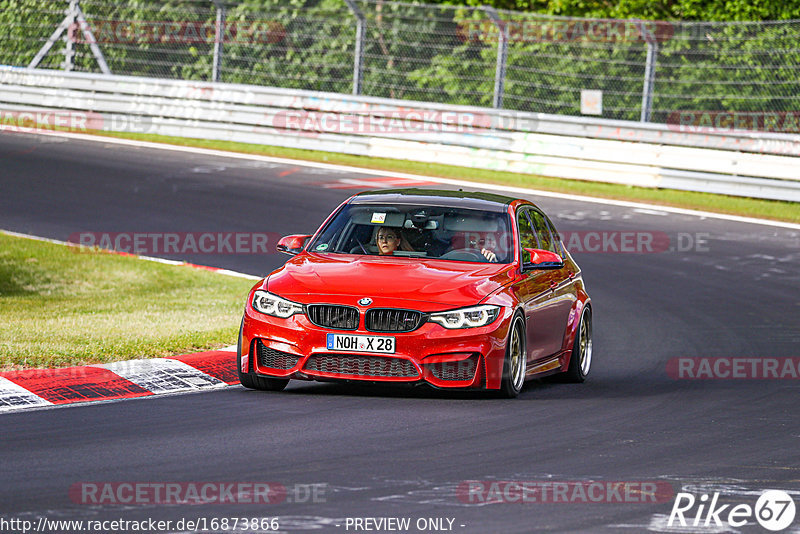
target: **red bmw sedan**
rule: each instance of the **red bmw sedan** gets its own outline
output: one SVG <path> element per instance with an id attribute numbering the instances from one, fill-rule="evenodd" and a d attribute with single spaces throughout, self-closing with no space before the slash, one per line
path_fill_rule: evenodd
<path id="1" fill-rule="evenodd" d="M 582 382 L 588 375 L 592 359 L 592 306 L 579 270 L 549 218 L 530 201 L 477 192 L 402 189 L 358 194 L 347 200 L 333 212 L 314 235 L 293 235 L 280 239 L 278 249 L 294 257 L 256 284 L 248 295 L 240 331 L 236 365 L 242 386 L 255 389 L 282 390 L 290 380 L 355 381 L 425 384 L 439 388 L 479 388 L 497 391 L 506 397 L 517 397 L 526 379 L 560 373 L 569 381 Z"/>

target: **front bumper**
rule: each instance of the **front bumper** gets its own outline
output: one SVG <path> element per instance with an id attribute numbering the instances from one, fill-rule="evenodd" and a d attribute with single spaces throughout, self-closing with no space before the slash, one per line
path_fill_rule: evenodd
<path id="1" fill-rule="evenodd" d="M 305 315 L 297 314 L 285 320 L 262 314 L 248 307 L 245 314 L 240 364 L 242 372 L 252 372 L 265 377 L 313 380 L 357 380 L 374 382 L 427 383 L 438 388 L 499 388 L 508 330 L 512 313 L 509 308 L 503 308 L 499 317 L 485 327 L 451 330 L 434 323 L 425 323 L 414 331 L 405 333 L 375 333 L 360 329 L 343 331 L 315 326 Z M 395 350 L 393 354 L 334 352 L 327 348 L 327 333 L 391 336 L 395 338 Z"/>

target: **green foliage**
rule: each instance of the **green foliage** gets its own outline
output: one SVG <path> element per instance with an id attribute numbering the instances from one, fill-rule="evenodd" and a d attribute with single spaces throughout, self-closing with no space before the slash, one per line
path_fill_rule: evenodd
<path id="1" fill-rule="evenodd" d="M 353 54 L 355 39 L 355 19 L 341 0 L 321 0 L 310 5 L 302 0 L 246 0 L 227 9 L 227 21 L 248 32 L 257 28 L 267 28 L 266 32 L 251 31 L 253 38 L 243 35 L 225 44 L 222 81 L 348 93 L 352 86 Z"/>
<path id="2" fill-rule="evenodd" d="M 552 113 L 579 114 L 581 89 L 603 90 L 603 117 L 639 120 L 647 45 L 636 19 L 667 21 L 662 23 L 643 23 L 656 31 L 658 51 L 655 75 L 654 120 L 665 121 L 675 110 L 788 111 L 797 110 L 800 23 L 668 22 L 677 20 L 721 20 L 800 19 L 800 0 L 784 3 L 737 0 L 574 0 L 493 0 L 494 7 L 522 9 L 499 13 L 509 27 L 504 108 Z M 500 32 L 485 10 L 467 6 L 398 4 L 382 0 L 355 0 L 367 20 L 363 56 L 363 95 L 484 106 L 492 104 Z M 227 33 L 223 41 L 221 81 L 343 93 L 352 92 L 357 19 L 342 0 L 244 0 L 227 4 Z M 108 0 L 81 0 L 81 5 L 113 73 L 196 80 L 211 80 L 216 13 L 214 3 L 195 0 L 135 0 L 125 3 Z M 26 66 L 63 18 L 66 0 L 0 0 L 0 64 Z M 86 41 L 74 42 L 76 70 L 99 71 Z M 64 41 L 57 42 L 40 66 L 61 69 Z M 168 27 L 179 39 L 164 37 Z M 190 30 L 203 34 L 191 39 Z M 477 6 L 485 0 L 467 0 Z M 563 19 L 567 16 L 596 19 Z"/>
<path id="3" fill-rule="evenodd" d="M 60 6 L 50 0 L 0 0 L 0 64 L 20 66 L 27 66 L 47 39 L 64 17 L 64 10 L 66 3 Z M 64 59 L 50 55 L 40 66 L 47 68 L 60 68 L 60 61 Z"/>
<path id="4" fill-rule="evenodd" d="M 614 18 L 623 19 L 636 18 L 648 20 L 722 21 L 792 20 L 800 18 L 800 2 L 793 0 L 778 2 L 766 0 L 618 0 L 611 2 L 604 0 L 466 0 L 466 2 L 448 0 L 443 3 L 464 4 L 473 6 L 490 5 L 498 9 L 503 9 L 559 16 L 597 18 Z"/>

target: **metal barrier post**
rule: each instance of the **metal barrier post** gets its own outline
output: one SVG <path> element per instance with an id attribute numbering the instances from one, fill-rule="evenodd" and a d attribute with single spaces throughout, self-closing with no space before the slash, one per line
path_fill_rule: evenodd
<path id="1" fill-rule="evenodd" d="M 93 54 L 101 70 L 105 74 L 110 75 L 111 73 L 101 49 L 99 47 L 92 31 L 80 7 L 79 3 L 76 2 L 76 15 L 81 32 L 88 43 Z"/>
<path id="2" fill-rule="evenodd" d="M 211 79 L 212 82 L 220 82 L 221 68 L 223 56 L 223 43 L 225 36 L 226 14 L 226 9 L 223 0 L 213 0 L 216 7 L 216 16 L 215 39 L 213 54 L 212 74 Z"/>
<path id="3" fill-rule="evenodd" d="M 351 11 L 357 19 L 356 35 L 353 82 L 352 94 L 356 95 L 360 95 L 362 90 L 363 62 L 363 54 L 366 26 L 366 17 L 356 4 L 354 0 L 344 0 Z"/>
<path id="4" fill-rule="evenodd" d="M 482 6 L 482 8 L 488 15 L 492 21 L 497 26 L 499 35 L 493 100 L 493 107 L 499 109 L 503 107 L 504 86 L 507 56 L 508 31 L 506 22 L 501 19 L 496 9 L 491 6 Z"/>
<path id="5" fill-rule="evenodd" d="M 68 30 L 64 35 L 64 62 L 62 65 L 63 69 L 68 72 L 72 71 L 74 67 L 74 59 L 75 53 L 74 48 L 74 44 L 72 36 L 72 32 Z M 77 15 L 78 0 L 70 0 L 66 18 L 63 20 L 67 24 L 67 28 L 71 30 L 74 29 Z"/>
<path id="6" fill-rule="evenodd" d="M 77 0 L 70 0 L 69 5 L 65 12 L 66 16 L 29 64 L 27 68 L 35 68 L 49 51 L 62 34 L 69 29 L 74 24 L 76 15 Z M 65 38 L 67 43 L 68 50 L 65 48 L 65 62 L 62 66 L 67 70 L 71 70 L 73 52 L 68 33 Z"/>
<path id="7" fill-rule="evenodd" d="M 650 122 L 653 100 L 653 92 L 655 80 L 655 69 L 658 51 L 658 44 L 654 35 L 646 29 L 644 22 L 639 21 L 641 32 L 645 39 L 647 44 L 646 62 L 645 69 L 640 122 Z"/>
<path id="8" fill-rule="evenodd" d="M 26 68 L 36 68 L 62 34 L 66 32 L 64 36 L 65 44 L 65 61 L 63 65 L 64 70 L 71 71 L 74 66 L 74 41 L 76 32 L 82 33 L 101 69 L 104 74 L 110 75 L 111 72 L 92 32 L 80 7 L 79 0 L 69 0 L 69 6 L 66 11 L 66 16 Z"/>

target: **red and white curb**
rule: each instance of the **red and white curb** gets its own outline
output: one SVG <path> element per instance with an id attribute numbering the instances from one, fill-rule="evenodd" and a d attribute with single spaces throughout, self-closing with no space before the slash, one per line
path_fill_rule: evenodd
<path id="1" fill-rule="evenodd" d="M 55 369 L 38 369 L 4 372 L 0 373 L 0 413 L 30 408 L 38 408 L 77 403 L 116 400 L 188 392 L 227 387 L 239 383 L 234 364 L 235 346 L 220 350 L 197 353 L 167 358 L 132 360 L 103 364 Z"/>
<path id="2" fill-rule="evenodd" d="M 204 352 L 166 358 L 131 360 L 104 364 L 54 369 L 35 369 L 16 371 L 0 372 L 0 413 L 29 408 L 41 408 L 73 403 L 115 400 L 194 391 L 224 387 L 240 383 L 234 365 L 235 346 L 215 351 Z M 104 250 L 101 252 L 132 257 L 142 260 L 211 271 L 223 275 L 255 280 L 261 277 L 224 269 L 115 251 Z M 72 247 L 80 246 L 72 243 L 0 229 L 2 234 Z"/>

